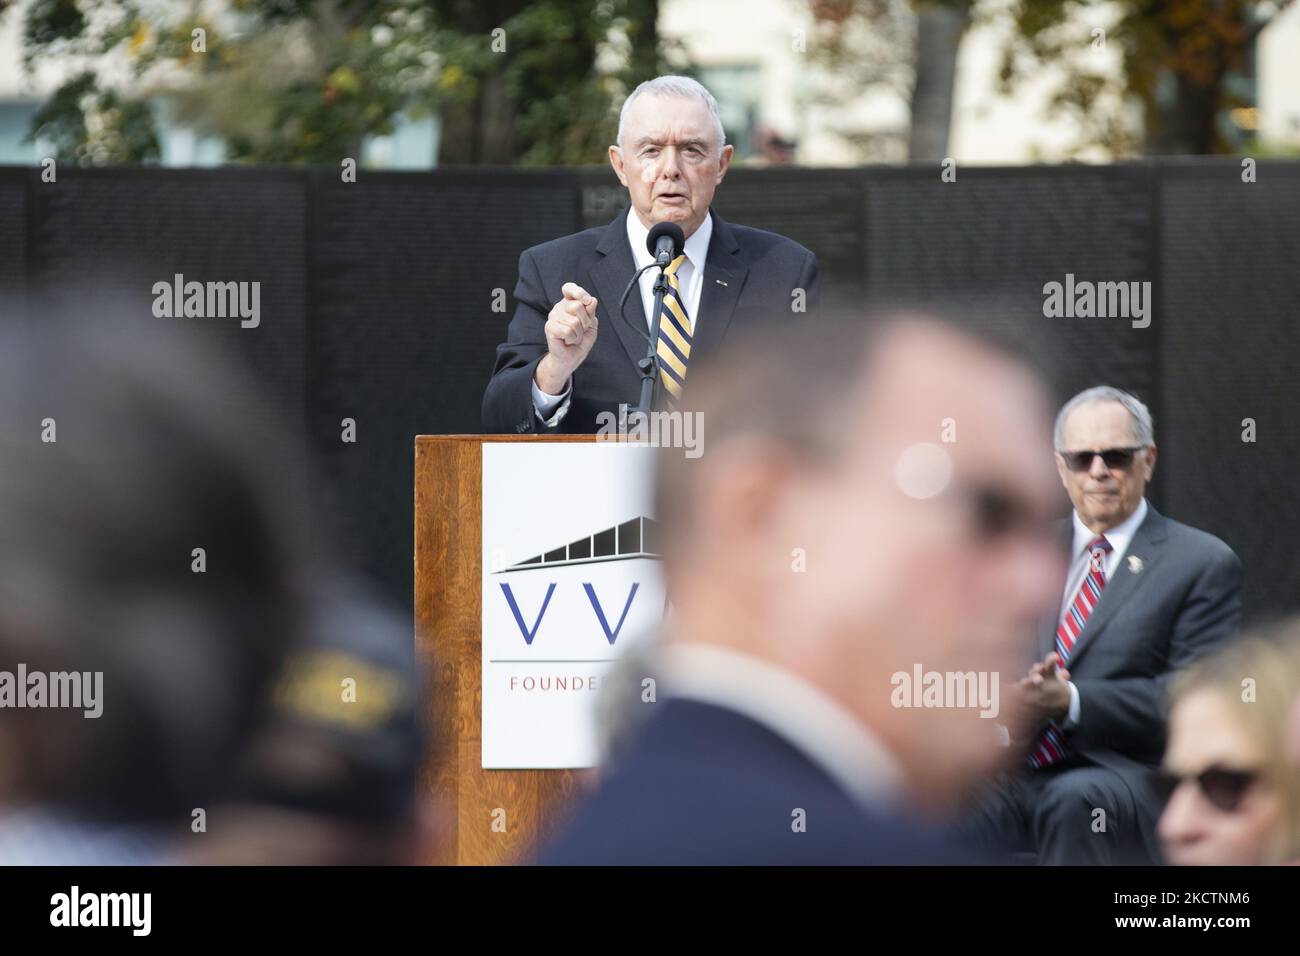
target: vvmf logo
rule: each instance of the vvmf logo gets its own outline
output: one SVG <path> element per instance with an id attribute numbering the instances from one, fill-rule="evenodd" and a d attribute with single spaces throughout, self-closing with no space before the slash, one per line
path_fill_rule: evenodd
<path id="1" fill-rule="evenodd" d="M 582 586 L 594 612 L 597 620 L 610 646 L 614 645 L 627 617 L 633 601 L 640 586 L 640 582 L 633 582 L 616 626 L 611 629 L 608 619 L 591 583 L 585 581 Z M 557 586 L 557 582 L 550 582 L 540 608 L 531 627 L 527 625 L 510 585 L 501 581 L 500 586 L 526 644 L 532 645 Z"/>

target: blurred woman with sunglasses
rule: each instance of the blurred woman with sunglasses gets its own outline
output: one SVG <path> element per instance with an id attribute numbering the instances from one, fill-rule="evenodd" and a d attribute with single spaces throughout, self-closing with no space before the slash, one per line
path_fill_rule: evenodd
<path id="1" fill-rule="evenodd" d="M 1294 619 L 1269 632 L 1246 637 L 1179 673 L 1173 684 L 1167 748 L 1163 767 L 1168 799 L 1157 829 L 1168 863 L 1179 865 L 1252 865 L 1300 862 L 1300 764 L 1294 738 L 1300 695 L 1300 619 Z"/>

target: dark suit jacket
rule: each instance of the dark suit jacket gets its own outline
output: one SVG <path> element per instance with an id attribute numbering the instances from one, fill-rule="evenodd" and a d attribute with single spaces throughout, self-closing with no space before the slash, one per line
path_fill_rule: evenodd
<path id="1" fill-rule="evenodd" d="M 518 282 L 514 294 L 517 306 L 482 401 L 483 428 L 490 433 L 568 432 L 593 434 L 598 428 L 596 417 L 602 410 L 616 413 L 621 402 L 635 407 L 640 397 L 640 375 L 636 364 L 647 352 L 647 327 L 638 283 L 633 289 L 625 307 L 626 321 L 618 315 L 619 298 L 636 269 L 627 236 L 625 208 L 608 226 L 590 229 L 524 250 L 520 258 Z M 699 309 L 701 320 L 691 353 L 692 363 L 719 347 L 731 329 L 767 318 L 803 318 L 790 310 L 795 288 L 805 290 L 808 310 L 815 307 L 818 281 L 817 258 L 806 248 L 778 234 L 728 223 L 712 211 L 713 231 L 708 249 Z M 556 429 L 546 429 L 535 413 L 530 390 L 536 366 L 547 352 L 544 328 L 548 312 L 562 298 L 561 286 L 574 281 L 598 299 L 598 335 L 590 354 L 573 375 L 572 404 Z"/>
<path id="2" fill-rule="evenodd" d="M 1129 784 L 1148 813 L 1147 824 L 1152 828 L 1161 808 L 1150 800 L 1153 770 L 1161 760 L 1166 740 L 1165 693 L 1173 673 L 1232 637 L 1240 625 L 1242 564 L 1230 547 L 1216 537 L 1167 518 L 1150 507 L 1084 627 L 1066 665 L 1080 696 L 1080 724 L 1064 734 L 1071 748 L 1096 763 L 1117 771 Z M 1041 631 L 1039 659 L 1055 648 L 1056 618 Z"/>
<path id="3" fill-rule="evenodd" d="M 576 810 L 569 828 L 541 855 L 543 864 L 715 864 L 719 865 L 971 863 L 971 859 L 906 818 L 865 812 L 821 769 L 781 737 L 752 720 L 727 709 L 695 701 L 671 700 L 653 705 L 657 712 L 638 730 L 600 784 L 596 793 Z M 806 831 L 799 834 L 792 829 L 795 809 L 805 810 Z"/>

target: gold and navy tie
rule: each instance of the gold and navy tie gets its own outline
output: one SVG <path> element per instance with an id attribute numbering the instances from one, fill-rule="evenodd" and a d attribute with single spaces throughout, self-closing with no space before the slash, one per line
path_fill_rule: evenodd
<path id="1" fill-rule="evenodd" d="M 663 384 L 673 399 L 680 398 L 688 368 L 692 339 L 691 323 L 680 291 L 677 271 L 686 260 L 686 255 L 678 255 L 665 270 L 670 288 L 664 297 L 664 310 L 662 315 L 657 346 Z"/>

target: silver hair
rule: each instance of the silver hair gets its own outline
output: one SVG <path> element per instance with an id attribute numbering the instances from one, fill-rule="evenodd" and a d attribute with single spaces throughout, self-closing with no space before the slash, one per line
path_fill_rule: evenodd
<path id="1" fill-rule="evenodd" d="M 1065 424 L 1071 412 L 1084 405 L 1096 402 L 1113 401 L 1123 405 L 1130 417 L 1134 442 L 1143 447 L 1154 446 L 1154 428 L 1151 414 L 1147 406 L 1132 394 L 1111 386 L 1096 386 L 1078 393 L 1063 406 L 1057 416 L 1054 429 L 1054 444 L 1057 451 L 1063 451 L 1063 437 Z"/>
<path id="2" fill-rule="evenodd" d="M 616 143 L 622 149 L 626 117 L 633 102 L 641 95 L 673 96 L 685 98 L 697 98 L 703 101 L 709 110 L 717 129 L 719 152 L 726 143 L 726 140 L 718 104 L 714 96 L 699 82 L 689 77 L 674 75 L 664 75 L 640 83 L 625 100 L 620 112 Z"/>

